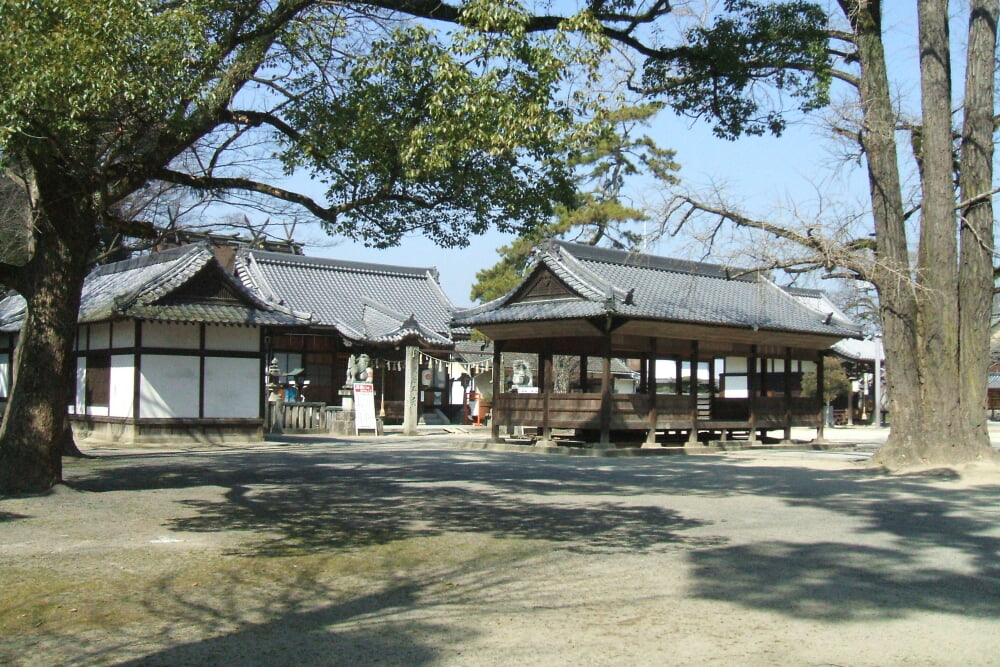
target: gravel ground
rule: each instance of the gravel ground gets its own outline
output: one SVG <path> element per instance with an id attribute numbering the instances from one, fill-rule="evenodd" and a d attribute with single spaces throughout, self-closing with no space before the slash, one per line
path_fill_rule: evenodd
<path id="1" fill-rule="evenodd" d="M 758 450 L 707 456 L 587 457 L 470 449 L 482 436 L 464 433 L 326 441 L 310 439 L 236 447 L 145 451 L 88 450 L 96 458 L 66 462 L 67 485 L 44 497 L 0 499 L 0 665 L 90 664 L 195 665 L 221 664 L 588 665 L 738 664 L 745 665 L 1000 665 L 1000 474 L 991 469 L 933 470 L 906 476 L 884 476 L 862 465 L 884 429 L 832 429 L 830 439 L 867 442 L 871 446 L 840 452 Z"/>

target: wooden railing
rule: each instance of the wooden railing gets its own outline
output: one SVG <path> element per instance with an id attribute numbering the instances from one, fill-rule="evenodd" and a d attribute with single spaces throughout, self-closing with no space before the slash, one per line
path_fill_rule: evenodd
<path id="1" fill-rule="evenodd" d="M 493 405 L 493 418 L 496 424 L 556 428 L 597 429 L 601 427 L 601 395 L 596 393 L 553 394 L 548 397 L 547 420 L 544 394 L 521 394 L 505 393 L 495 397 Z M 761 427 L 778 428 L 785 425 L 787 417 L 791 417 L 791 426 L 816 426 L 820 405 L 814 398 L 792 398 L 786 403 L 785 397 L 759 397 L 756 406 L 756 421 Z M 633 430 L 648 429 L 651 423 L 650 398 L 645 394 L 614 394 L 611 398 L 609 427 L 614 430 Z M 690 429 L 692 418 L 692 404 L 690 395 L 658 394 L 656 398 L 656 429 Z M 750 400 L 745 398 L 713 398 L 708 418 L 701 414 L 698 422 L 710 428 L 713 423 L 750 425 Z"/>

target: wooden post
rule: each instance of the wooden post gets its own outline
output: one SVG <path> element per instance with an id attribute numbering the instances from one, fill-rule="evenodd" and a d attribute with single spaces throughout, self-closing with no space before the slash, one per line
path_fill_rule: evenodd
<path id="1" fill-rule="evenodd" d="M 698 414 L 697 393 L 698 389 L 697 374 L 699 351 L 699 345 L 697 340 L 691 340 L 690 381 L 689 391 L 690 405 L 691 431 L 690 429 L 687 445 L 689 446 L 698 444 Z M 680 379 L 680 372 L 678 372 L 678 388 Z M 680 364 L 678 358 L 678 370 L 680 370 Z"/>
<path id="2" fill-rule="evenodd" d="M 405 347 L 405 371 L 404 375 L 405 389 L 404 408 L 403 435 L 417 435 L 419 384 L 419 348 L 411 345 Z"/>
<path id="3" fill-rule="evenodd" d="M 791 440 L 792 417 L 792 409 L 791 404 L 792 400 L 791 383 L 791 367 L 792 359 L 790 347 L 786 347 L 784 359 L 784 395 L 785 425 L 783 438 L 786 442 Z"/>
<path id="4" fill-rule="evenodd" d="M 608 332 L 604 334 L 602 357 L 601 401 L 600 424 L 600 446 L 605 447 L 610 446 L 610 427 L 612 407 L 611 362 L 611 334 Z"/>
<path id="5" fill-rule="evenodd" d="M 579 359 L 580 373 L 579 379 L 580 385 L 580 393 L 587 393 L 588 387 L 588 357 L 585 355 L 581 355 Z"/>
<path id="6" fill-rule="evenodd" d="M 504 370 L 502 362 L 502 349 L 503 345 L 501 341 L 494 341 L 492 390 L 493 394 L 492 400 L 491 437 L 493 441 L 499 441 L 499 412 L 497 408 L 500 402 L 501 398 L 503 376 Z"/>
<path id="7" fill-rule="evenodd" d="M 650 338 L 649 342 L 650 352 L 643 365 L 645 371 L 645 385 L 647 398 L 649 402 L 649 408 L 648 412 L 649 426 L 643 447 L 656 447 L 656 434 L 658 418 L 658 414 L 656 400 L 657 396 L 656 375 L 657 343 L 657 338 Z"/>
<path id="8" fill-rule="evenodd" d="M 554 387 L 554 373 L 553 364 L 552 343 L 551 339 L 547 339 L 544 344 L 544 348 L 540 366 L 540 388 L 543 393 L 542 439 L 549 442 L 552 438 L 552 430 L 550 424 L 550 397 Z"/>
<path id="9" fill-rule="evenodd" d="M 751 345 L 748 361 L 748 395 L 749 417 L 749 438 L 751 442 L 757 440 L 756 426 L 757 422 L 758 397 L 760 390 L 760 373 L 757 349 L 757 345 Z"/>
<path id="10" fill-rule="evenodd" d="M 825 351 L 820 351 L 818 355 L 816 376 L 817 378 L 817 394 L 820 406 L 818 416 L 817 437 L 817 441 L 824 441 L 825 413 Z"/>

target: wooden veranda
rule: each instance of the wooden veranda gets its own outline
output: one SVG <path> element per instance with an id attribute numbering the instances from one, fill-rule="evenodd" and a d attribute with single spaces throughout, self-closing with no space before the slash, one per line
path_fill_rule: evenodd
<path id="1" fill-rule="evenodd" d="M 517 288 L 503 298 L 457 314 L 452 324 L 475 327 L 494 341 L 494 369 L 502 369 L 504 353 L 537 354 L 537 379 L 531 393 L 511 392 L 501 372 L 493 374 L 492 436 L 499 440 L 505 428 L 533 427 L 543 440 L 550 441 L 557 429 L 572 429 L 578 437 L 607 446 L 620 439 L 639 440 L 652 447 L 669 438 L 693 444 L 708 439 L 725 439 L 739 432 L 754 440 L 771 430 L 781 430 L 784 439 L 790 439 L 792 427 L 813 427 L 823 437 L 823 357 L 837 340 L 859 336 L 858 329 L 819 291 L 779 287 L 764 275 L 724 267 L 549 241 L 536 251 L 537 263 Z M 555 392 L 554 358 L 579 358 L 579 369 L 587 369 L 587 359 L 602 359 L 601 389 L 588 392 L 585 378 L 580 378 L 581 393 Z M 638 375 L 634 393 L 615 392 L 611 371 L 611 359 L 628 359 Z M 672 391 L 657 381 L 657 368 L 670 363 L 676 364 Z M 802 394 L 802 376 L 814 372 L 817 390 L 809 397 Z M 689 377 L 685 387 L 682 381 L 684 367 Z"/>

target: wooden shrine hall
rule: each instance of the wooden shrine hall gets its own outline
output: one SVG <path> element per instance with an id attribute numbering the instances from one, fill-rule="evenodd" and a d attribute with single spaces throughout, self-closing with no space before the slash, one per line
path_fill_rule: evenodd
<path id="1" fill-rule="evenodd" d="M 502 428 L 535 428 L 542 442 L 551 442 L 554 430 L 573 429 L 576 438 L 608 447 L 616 442 L 641 440 L 650 447 L 678 437 L 688 445 L 745 432 L 751 441 L 771 430 L 781 430 L 786 440 L 794 426 L 814 427 L 822 438 L 823 357 L 837 340 L 860 337 L 859 329 L 820 291 L 780 287 L 762 273 L 682 260 L 549 241 L 536 249 L 535 265 L 518 286 L 502 298 L 456 313 L 452 325 L 476 328 L 494 341 L 494 368 L 503 368 L 503 353 L 537 354 L 538 369 L 533 388 L 508 387 L 501 373 L 493 374 L 492 437 L 500 441 Z M 587 369 L 587 359 L 601 358 L 603 370 L 599 392 L 581 381 L 577 393 L 556 393 L 556 368 L 566 368 L 565 358 L 579 358 L 578 368 Z M 611 378 L 611 359 L 626 359 L 636 371 L 635 391 L 616 394 Z M 802 394 L 802 377 L 814 373 L 816 390 L 809 397 Z M 673 380 L 664 383 L 664 370 Z"/>

